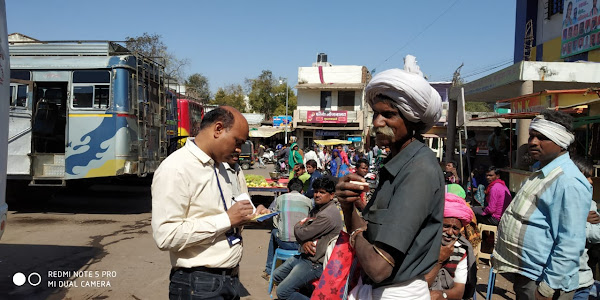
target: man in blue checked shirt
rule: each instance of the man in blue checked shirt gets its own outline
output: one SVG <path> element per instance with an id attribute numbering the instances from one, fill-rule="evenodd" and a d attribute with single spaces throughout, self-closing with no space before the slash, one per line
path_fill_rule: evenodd
<path id="1" fill-rule="evenodd" d="M 574 140 L 571 116 L 557 111 L 546 111 L 534 119 L 530 125 L 528 146 L 530 155 L 540 162 L 540 169 L 532 174 L 524 183 L 501 219 L 498 228 L 498 237 L 494 252 L 493 266 L 500 273 L 510 273 L 517 299 L 572 299 L 574 292 L 578 287 L 579 259 L 585 247 L 586 220 L 590 206 L 592 187 L 572 161 L 567 150 Z"/>

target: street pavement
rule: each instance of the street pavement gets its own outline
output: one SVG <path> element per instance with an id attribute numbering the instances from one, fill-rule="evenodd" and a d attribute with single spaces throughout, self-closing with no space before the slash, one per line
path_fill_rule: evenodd
<path id="1" fill-rule="evenodd" d="M 152 238 L 151 221 L 151 198 L 149 184 L 147 180 L 141 181 L 95 185 L 88 189 L 27 189 L 9 182 L 9 209 L 7 229 L 0 243 L 0 299 L 166 299 L 168 294 L 169 254 L 157 248 Z M 243 231 L 244 251 L 240 269 L 240 279 L 243 286 L 243 299 L 269 299 L 267 292 L 268 282 L 261 277 L 265 264 L 270 232 L 269 224 L 252 224 Z M 514 295 L 506 280 L 499 275 L 493 299 L 514 299 Z M 484 298 L 489 268 L 480 263 L 478 287 L 478 298 Z M 267 192 L 251 196 L 254 202 L 268 205 L 275 198 Z M 273 170 L 273 164 L 267 164 L 267 168 L 263 169 L 256 166 L 244 172 L 269 177 L 268 172 Z"/>

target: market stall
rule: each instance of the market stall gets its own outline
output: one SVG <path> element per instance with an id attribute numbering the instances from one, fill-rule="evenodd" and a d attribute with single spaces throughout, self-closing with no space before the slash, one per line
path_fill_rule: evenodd
<path id="1" fill-rule="evenodd" d="M 588 89 L 564 90 L 549 90 L 500 101 L 498 103 L 506 102 L 510 103 L 511 113 L 501 114 L 491 117 L 495 118 L 518 119 L 531 119 L 546 109 L 560 110 L 573 116 L 575 133 L 576 138 L 574 147 L 577 154 L 595 162 L 594 167 L 600 169 L 600 145 L 598 141 L 598 133 L 600 129 L 600 89 L 592 88 Z M 509 189 L 516 193 L 520 187 L 522 181 L 528 178 L 531 173 L 529 167 L 532 162 L 516 161 L 515 156 L 517 151 L 526 152 L 526 147 L 517 148 L 513 143 L 513 131 L 511 122 L 511 138 L 509 138 L 511 151 L 509 153 L 509 167 L 504 169 L 509 175 Z M 594 200 L 600 195 L 598 185 L 600 181 L 597 177 L 593 178 L 595 187 Z"/>
<path id="2" fill-rule="evenodd" d="M 281 178 L 277 180 L 269 179 L 259 175 L 245 175 L 247 187 L 250 194 L 263 193 L 269 193 L 276 197 L 284 193 L 287 193 L 288 191 L 287 185 L 288 179 Z"/>

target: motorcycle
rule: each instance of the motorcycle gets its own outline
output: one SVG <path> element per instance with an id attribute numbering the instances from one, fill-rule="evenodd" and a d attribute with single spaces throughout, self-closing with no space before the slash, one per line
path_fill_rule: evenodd
<path id="1" fill-rule="evenodd" d="M 276 172 L 280 173 L 282 178 L 288 178 L 289 176 L 289 167 L 286 161 L 285 161 L 281 159 L 274 163 L 274 167 L 275 171 Z"/>
<path id="2" fill-rule="evenodd" d="M 272 149 L 271 148 L 267 148 L 264 153 L 262 157 L 264 163 L 275 163 L 275 155 Z"/>

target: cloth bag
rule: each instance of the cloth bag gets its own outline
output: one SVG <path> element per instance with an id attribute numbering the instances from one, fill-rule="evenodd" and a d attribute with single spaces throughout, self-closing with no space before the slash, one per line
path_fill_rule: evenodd
<path id="1" fill-rule="evenodd" d="M 349 234 L 341 230 L 331 255 L 315 288 L 311 297 L 312 300 L 332 299 L 345 299 L 352 284 L 350 278 L 357 278 L 357 276 L 350 276 L 353 271 L 358 271 L 357 262 L 353 263 L 355 255 L 354 250 L 350 245 L 349 240 Z"/>

